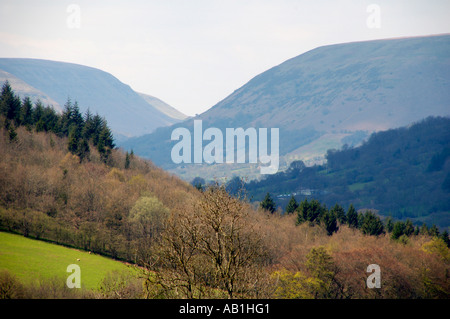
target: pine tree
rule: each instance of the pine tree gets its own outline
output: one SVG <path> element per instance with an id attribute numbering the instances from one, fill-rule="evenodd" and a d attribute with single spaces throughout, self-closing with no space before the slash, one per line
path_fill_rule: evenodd
<path id="1" fill-rule="evenodd" d="M 321 219 L 321 222 L 324 226 L 327 232 L 327 235 L 330 236 L 335 232 L 337 232 L 339 228 L 337 224 L 337 218 L 335 214 L 330 211 L 326 211 L 323 215 Z"/>
<path id="2" fill-rule="evenodd" d="M 112 150 L 115 147 L 113 135 L 109 127 L 108 127 L 107 123 L 105 119 L 102 120 L 103 125 L 100 132 L 99 139 L 103 141 L 104 147 L 106 147 Z"/>
<path id="3" fill-rule="evenodd" d="M 12 125 L 9 119 L 5 119 L 5 123 L 4 125 L 6 129 L 8 132 L 9 141 L 12 142 L 16 141 L 17 139 L 17 134 L 14 128 L 14 125 Z"/>
<path id="4" fill-rule="evenodd" d="M 363 218 L 362 223 L 360 228 L 362 233 L 367 235 L 378 236 L 384 233 L 384 228 L 383 224 L 378 216 L 377 216 L 373 213 L 369 211 L 363 215 Z"/>
<path id="5" fill-rule="evenodd" d="M 309 204 L 307 198 L 306 198 L 302 201 L 301 201 L 297 209 L 297 219 L 296 224 L 298 225 L 303 223 L 307 221 L 307 217 L 309 209 Z"/>
<path id="6" fill-rule="evenodd" d="M 78 147 L 80 139 L 80 135 L 79 130 L 75 125 L 72 125 L 70 129 L 68 140 L 68 149 L 71 153 L 76 155 L 78 151 Z"/>
<path id="7" fill-rule="evenodd" d="M 5 116 L 9 120 L 14 121 L 16 125 L 20 125 L 20 120 L 21 102 L 19 97 L 15 95 L 8 81 L 6 80 L 2 87 L 2 91 L 0 97 L 0 114 Z"/>
<path id="8" fill-rule="evenodd" d="M 412 220 L 407 219 L 405 223 L 404 235 L 405 234 L 407 236 L 411 236 L 414 232 L 414 227 L 411 221 Z"/>
<path id="9" fill-rule="evenodd" d="M 315 222 L 319 224 L 321 220 L 324 215 L 327 211 L 326 207 L 321 205 L 321 204 L 318 200 L 314 199 L 312 200 L 311 200 L 309 204 L 309 208 L 307 212 L 306 219 L 311 223 Z"/>
<path id="10" fill-rule="evenodd" d="M 73 108 L 70 98 L 69 97 L 64 106 L 64 109 L 60 118 L 60 122 L 61 132 L 63 136 L 68 136 L 70 132 L 72 122 L 72 118 Z"/>
<path id="11" fill-rule="evenodd" d="M 393 231 L 393 227 L 394 225 L 392 217 L 391 218 L 390 216 L 385 219 L 385 228 L 388 233 L 391 233 Z"/>
<path id="12" fill-rule="evenodd" d="M 89 145 L 86 139 L 82 138 L 81 138 L 78 143 L 76 154 L 80 159 L 80 163 L 85 159 L 89 157 L 90 151 Z"/>
<path id="13" fill-rule="evenodd" d="M 33 124 L 33 108 L 31 100 L 28 96 L 23 99 L 23 101 L 20 116 L 20 123 L 30 129 Z"/>
<path id="14" fill-rule="evenodd" d="M 395 240 L 399 239 L 402 235 L 404 235 L 405 224 L 403 222 L 399 221 L 394 224 L 393 230 L 391 234 L 391 238 Z"/>
<path id="15" fill-rule="evenodd" d="M 95 125 L 93 117 L 93 116 L 88 108 L 84 116 L 84 124 L 82 132 L 82 136 L 87 140 L 90 140 L 93 136 L 95 133 Z"/>
<path id="16" fill-rule="evenodd" d="M 75 101 L 73 106 L 70 120 L 70 125 L 76 125 L 80 130 L 83 128 L 84 124 L 84 120 L 79 108 L 78 103 L 79 102 Z"/>
<path id="17" fill-rule="evenodd" d="M 430 236 L 437 237 L 439 236 L 439 231 L 436 225 L 434 224 L 429 228 L 429 232 L 428 230 Z"/>
<path id="18" fill-rule="evenodd" d="M 106 122 L 104 119 L 104 125 L 98 139 L 97 150 L 99 151 L 101 159 L 104 163 L 108 164 L 112 150 L 115 146 L 112 134 L 110 130 L 106 124 Z"/>
<path id="19" fill-rule="evenodd" d="M 47 131 L 52 131 L 55 133 L 59 133 L 60 129 L 59 124 L 59 118 L 55 111 L 52 107 L 48 106 L 43 108 L 43 111 L 41 119 L 43 120 L 44 124 L 44 130 Z"/>
<path id="20" fill-rule="evenodd" d="M 347 221 L 348 225 L 352 228 L 358 228 L 358 215 L 353 205 L 354 204 L 350 204 L 347 214 Z"/>
<path id="21" fill-rule="evenodd" d="M 420 232 L 418 232 L 422 235 L 429 235 L 429 231 L 428 227 L 424 222 L 420 228 Z"/>
<path id="22" fill-rule="evenodd" d="M 275 203 L 269 193 L 267 193 L 264 199 L 260 204 L 260 207 L 263 209 L 268 211 L 273 214 L 275 212 L 276 208 Z"/>
<path id="23" fill-rule="evenodd" d="M 299 205 L 296 200 L 294 196 L 292 194 L 291 198 L 286 207 L 286 213 L 288 214 L 292 214 L 297 209 Z"/>
<path id="24" fill-rule="evenodd" d="M 35 124 L 39 122 L 43 117 L 44 109 L 44 107 L 41 101 L 39 99 L 37 102 L 36 100 L 35 106 L 33 110 L 32 116 L 32 120 L 33 124 Z"/>
<path id="25" fill-rule="evenodd" d="M 337 219 L 340 224 L 346 224 L 347 222 L 347 217 L 345 211 L 340 205 L 336 203 L 332 209 L 331 208 L 331 212 L 335 215 Z"/>
<path id="26" fill-rule="evenodd" d="M 97 113 L 97 114 L 93 116 L 91 126 L 92 124 L 92 132 L 91 137 L 93 145 L 96 146 L 98 145 L 99 139 L 102 129 L 104 126 L 105 125 L 102 117 Z"/>

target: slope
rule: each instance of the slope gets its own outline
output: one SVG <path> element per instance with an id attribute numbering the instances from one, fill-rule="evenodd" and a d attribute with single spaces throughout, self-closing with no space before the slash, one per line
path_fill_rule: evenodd
<path id="1" fill-rule="evenodd" d="M 114 271 L 127 271 L 128 268 L 126 264 L 101 256 L 82 251 L 28 238 L 15 234 L 0 232 L 0 269 L 6 269 L 16 276 L 24 283 L 34 283 L 40 280 L 49 280 L 55 277 L 61 279 L 63 284 L 70 274 L 66 271 L 68 266 L 72 264 L 77 264 L 82 270 L 82 275 L 80 278 L 82 288 L 89 289 L 98 289 L 101 282 L 108 273 Z"/>
<path id="2" fill-rule="evenodd" d="M 0 69 L 11 74 L 55 100 L 60 106 L 64 105 L 69 97 L 73 101 L 77 101 L 81 111 L 85 111 L 89 108 L 92 113 L 104 114 L 116 137 L 120 138 L 140 135 L 152 132 L 155 128 L 173 124 L 180 121 L 165 114 L 145 101 L 140 95 L 109 73 L 90 67 L 70 63 L 33 59 L 0 58 Z"/>
<path id="3" fill-rule="evenodd" d="M 22 80 L 11 74 L 5 71 L 0 70 L 0 83 L 4 84 L 7 80 L 18 96 L 22 99 L 28 96 L 34 104 L 39 100 L 45 105 L 50 105 L 57 111 L 61 113 L 62 109 L 61 105 L 51 98 L 44 93 L 33 87 Z"/>
<path id="4" fill-rule="evenodd" d="M 176 109 L 169 105 L 163 101 L 153 96 L 147 94 L 141 93 L 137 93 L 147 102 L 161 112 L 174 119 L 180 120 L 181 121 L 185 120 L 189 117 Z"/>
<path id="5" fill-rule="evenodd" d="M 433 36 L 383 40 L 349 43 L 320 47 L 293 58 L 255 77 L 242 87 L 198 117 L 203 120 L 203 126 L 223 129 L 227 127 L 278 127 L 280 131 L 280 152 L 288 162 L 297 159 L 314 161 L 318 157 L 322 159 L 328 148 L 338 148 L 344 144 L 357 145 L 372 132 L 403 126 L 431 115 L 438 116 L 450 115 L 450 35 Z M 170 135 L 174 128 L 180 126 L 192 129 L 192 119 L 180 125 L 158 130 L 152 134 L 130 140 L 125 146 L 133 148 L 136 153 L 151 159 L 158 165 L 168 168 L 175 168 L 170 158 L 170 149 L 176 143 L 170 141 Z"/>
<path id="6" fill-rule="evenodd" d="M 284 208 L 292 194 L 300 201 L 306 197 L 319 199 L 329 207 L 339 203 L 347 206 L 353 204 L 358 209 L 373 209 L 385 216 L 390 215 L 398 219 L 410 218 L 419 223 L 435 224 L 442 227 L 450 227 L 450 118 L 427 118 L 427 119 L 406 127 L 375 133 L 361 146 L 338 151 L 330 150 L 327 154 L 327 164 L 306 167 L 297 163 L 285 172 L 278 173 L 260 181 L 252 181 L 245 186 L 250 195 L 256 200 L 261 200 L 268 191 L 277 198 L 277 203 Z"/>

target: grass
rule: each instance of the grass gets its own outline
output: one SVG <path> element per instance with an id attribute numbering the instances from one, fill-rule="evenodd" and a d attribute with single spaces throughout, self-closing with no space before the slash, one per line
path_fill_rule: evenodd
<path id="1" fill-rule="evenodd" d="M 348 186 L 350 191 L 353 192 L 364 189 L 365 187 L 370 185 L 374 183 L 375 182 L 366 182 L 364 183 L 358 183 L 352 184 Z"/>
<path id="2" fill-rule="evenodd" d="M 11 273 L 15 275 L 24 283 L 32 283 L 42 279 L 60 278 L 65 281 L 71 273 L 67 272 L 67 267 L 71 264 L 76 264 L 80 266 L 81 276 L 81 287 L 85 289 L 96 290 L 107 273 L 114 271 L 130 271 L 130 268 L 125 264 L 102 256 L 91 254 L 87 252 L 61 246 L 37 240 L 26 238 L 20 235 L 2 232 L 0 232 L 0 270 L 6 269 Z"/>

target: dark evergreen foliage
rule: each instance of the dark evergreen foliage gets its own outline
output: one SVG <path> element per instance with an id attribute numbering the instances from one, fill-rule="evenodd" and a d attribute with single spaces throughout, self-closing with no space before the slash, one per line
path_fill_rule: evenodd
<path id="1" fill-rule="evenodd" d="M 43 105 L 39 99 L 33 107 L 30 97 L 25 97 L 22 102 L 15 94 L 7 80 L 3 85 L 0 97 L 0 118 L 3 118 L 3 126 L 7 129 L 11 141 L 16 140 L 17 136 L 15 128 L 20 125 L 25 126 L 30 130 L 34 128 L 37 132 L 52 132 L 62 137 L 68 137 L 68 150 L 73 154 L 79 156 L 80 160 L 89 159 L 90 149 L 89 143 L 92 143 L 99 150 L 101 158 L 106 163 L 110 162 L 111 150 L 115 148 L 113 135 L 104 118 L 102 118 L 97 114 L 93 116 L 88 110 L 83 118 L 77 102 L 72 103 L 69 97 L 65 104 L 62 114 L 58 114 L 52 107 Z"/>
<path id="2" fill-rule="evenodd" d="M 307 190 L 313 197 L 330 206 L 336 203 L 347 207 L 352 203 L 355 207 L 375 209 L 381 216 L 391 216 L 396 219 L 427 220 L 427 216 L 433 213 L 433 222 L 442 227 L 448 227 L 448 213 L 450 209 L 450 117 L 430 117 L 407 127 L 373 133 L 370 138 L 359 147 L 327 151 L 327 164 L 304 167 L 299 163 L 292 164 L 288 169 L 269 176 L 261 180 L 247 182 L 245 187 L 249 195 L 256 199 L 262 199 L 268 191 L 274 195 L 280 195 L 297 193 L 301 190 Z M 278 205 L 286 205 L 290 197 L 275 197 Z"/>
<path id="3" fill-rule="evenodd" d="M 360 228 L 361 232 L 364 234 L 369 235 L 378 236 L 384 233 L 384 227 L 382 222 L 378 216 L 377 216 L 372 212 L 368 211 L 363 215 L 362 222 Z"/>
<path id="4" fill-rule="evenodd" d="M 358 214 L 355 209 L 353 205 L 354 204 L 351 204 L 348 210 L 347 215 L 347 222 L 350 227 L 354 228 L 358 228 Z"/>
<path id="5" fill-rule="evenodd" d="M 274 201 L 269 193 L 267 193 L 264 199 L 260 204 L 260 207 L 265 210 L 269 211 L 270 213 L 274 213 L 276 210 L 276 206 Z"/>
<path id="6" fill-rule="evenodd" d="M 291 198 L 287 205 L 285 210 L 287 214 L 291 214 L 295 212 L 299 205 L 296 200 L 294 196 L 291 196 Z"/>

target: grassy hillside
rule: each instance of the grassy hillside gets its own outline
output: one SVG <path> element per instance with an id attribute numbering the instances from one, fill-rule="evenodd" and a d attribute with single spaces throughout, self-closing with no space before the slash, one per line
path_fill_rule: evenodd
<path id="1" fill-rule="evenodd" d="M 140 212 L 146 209 L 139 206 L 140 202 L 155 201 L 149 209 L 159 209 L 161 213 L 187 204 L 197 195 L 195 189 L 188 184 L 166 173 L 149 162 L 133 156 L 128 156 L 129 168 L 125 170 L 126 154 L 116 149 L 112 150 L 108 166 L 101 160 L 99 152 L 91 145 L 89 156 L 80 163 L 80 158 L 68 151 L 68 139 L 59 137 L 53 133 L 28 131 L 24 126 L 15 129 L 17 135 L 12 143 L 5 128 L 0 129 L 0 208 L 0 229 L 22 233 L 27 236 L 48 240 L 116 258 L 134 262 L 139 257 L 140 240 L 149 235 L 139 228 Z"/>
<path id="2" fill-rule="evenodd" d="M 197 118 L 203 120 L 203 128 L 216 127 L 225 132 L 225 128 L 280 128 L 280 153 L 288 163 L 296 159 L 313 162 L 322 159 L 329 148 L 340 148 L 343 144 L 356 145 L 373 132 L 404 126 L 430 116 L 448 116 L 450 96 L 450 35 L 381 40 L 340 44 L 320 47 L 293 58 L 258 75 Z M 242 170 L 248 164 L 232 167 L 226 164 L 214 165 L 214 171 L 204 169 L 199 165 L 177 165 L 183 169 L 174 169 L 176 165 L 170 160 L 171 149 L 177 142 L 169 140 L 175 127 L 182 126 L 192 131 L 193 125 L 191 119 L 173 127 L 161 128 L 151 134 L 131 139 L 123 144 L 125 148 L 134 150 L 137 154 L 150 159 L 158 165 L 188 179 L 197 172 L 207 179 L 227 175 L 230 179 L 234 174 L 242 177 L 257 178 L 251 170 Z"/>
<path id="3" fill-rule="evenodd" d="M 81 289 L 97 290 L 108 273 L 126 271 L 130 271 L 129 267 L 125 264 L 105 257 L 93 254 L 77 249 L 69 248 L 37 240 L 26 238 L 20 235 L 0 232 L 0 270 L 7 270 L 25 284 L 32 284 L 42 280 L 49 280 L 55 277 L 60 280 L 62 280 L 62 285 L 70 274 L 66 271 L 68 266 L 72 264 L 76 264 L 80 266 L 81 274 Z"/>

